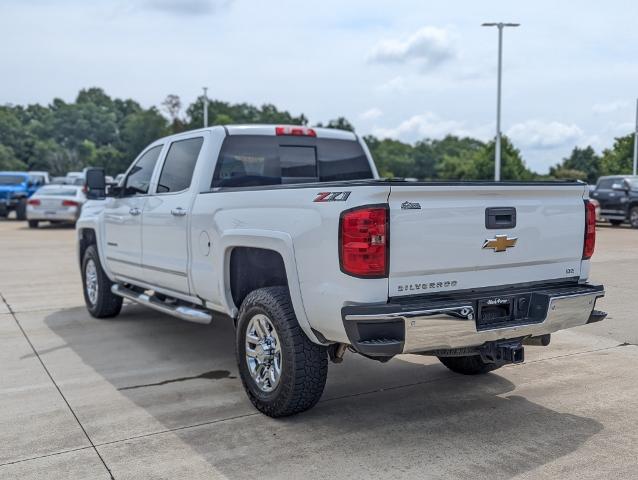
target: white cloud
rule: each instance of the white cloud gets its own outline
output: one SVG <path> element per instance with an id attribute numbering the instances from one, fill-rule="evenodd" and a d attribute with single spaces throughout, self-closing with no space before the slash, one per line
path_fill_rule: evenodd
<path id="1" fill-rule="evenodd" d="M 387 128 L 378 127 L 373 130 L 373 134 L 382 138 L 393 138 L 408 141 L 413 141 L 428 138 L 434 139 L 446 137 L 446 135 L 469 136 L 486 140 L 489 135 L 487 126 L 476 128 L 468 128 L 464 122 L 448 119 L 443 119 L 431 111 L 426 113 L 415 115 L 405 120 L 395 127 Z"/>
<path id="2" fill-rule="evenodd" d="M 369 120 L 373 120 L 377 119 L 383 115 L 383 113 L 379 108 L 373 107 L 361 113 L 359 116 L 360 119 L 368 121 Z"/>
<path id="3" fill-rule="evenodd" d="M 406 81 L 404 77 L 400 76 L 397 76 L 392 78 L 386 82 L 378 86 L 377 89 L 382 92 L 396 93 L 400 93 L 406 90 Z"/>
<path id="4" fill-rule="evenodd" d="M 567 124 L 555 121 L 545 122 L 538 120 L 529 120 L 524 122 L 513 125 L 507 132 L 508 137 L 512 140 L 515 145 L 519 145 L 525 147 L 539 149 L 550 149 L 562 146 L 568 144 L 578 144 L 583 140 L 584 134 L 583 130 L 575 124 Z"/>
<path id="5" fill-rule="evenodd" d="M 456 57 L 457 53 L 452 35 L 445 29 L 429 26 L 421 29 L 405 39 L 390 39 L 382 41 L 373 48 L 369 56 L 370 61 L 381 63 L 403 63 L 416 62 L 426 67 L 433 68 Z"/>
<path id="6" fill-rule="evenodd" d="M 146 5 L 152 9 L 169 13 L 184 15 L 196 15 L 209 14 L 230 6 L 233 0 L 147 0 Z"/>
<path id="7" fill-rule="evenodd" d="M 592 107 L 592 111 L 597 114 L 613 113 L 614 112 L 625 109 L 630 106 L 629 102 L 620 100 L 619 100 L 609 102 L 596 104 Z"/>

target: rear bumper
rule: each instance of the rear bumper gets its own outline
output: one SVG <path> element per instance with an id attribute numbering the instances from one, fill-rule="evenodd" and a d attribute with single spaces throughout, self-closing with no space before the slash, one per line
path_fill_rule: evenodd
<path id="1" fill-rule="evenodd" d="M 353 347 L 361 353 L 372 356 L 388 356 L 404 353 L 432 353 L 477 347 L 489 342 L 543 335 L 605 319 L 605 313 L 594 311 L 596 300 L 604 295 L 603 285 L 578 285 L 560 285 L 552 287 L 543 286 L 528 288 L 492 290 L 453 295 L 439 298 L 426 298 L 408 303 L 398 302 L 379 305 L 365 305 L 347 306 L 342 309 L 342 317 L 348 337 Z M 511 300 L 514 306 L 520 297 L 528 300 L 525 313 L 509 320 L 491 324 L 477 323 L 477 313 L 487 299 Z"/>
<path id="2" fill-rule="evenodd" d="M 69 211 L 65 210 L 62 210 L 46 212 L 40 209 L 36 209 L 29 207 L 27 209 L 27 220 L 49 221 L 76 222 L 79 217 L 79 209 Z"/>

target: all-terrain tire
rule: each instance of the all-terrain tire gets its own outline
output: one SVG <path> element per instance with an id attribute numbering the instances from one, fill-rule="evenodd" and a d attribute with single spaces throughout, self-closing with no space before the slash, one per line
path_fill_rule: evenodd
<path id="1" fill-rule="evenodd" d="M 27 220 L 26 212 L 27 208 L 27 199 L 25 198 L 21 198 L 16 208 L 16 219 L 22 221 Z"/>
<path id="2" fill-rule="evenodd" d="M 295 315 L 287 287 L 268 287 L 255 290 L 248 294 L 241 306 L 237 322 L 236 337 L 236 356 L 241 379 L 250 400 L 259 411 L 271 417 L 282 417 L 300 413 L 313 407 L 320 399 L 326 382 L 328 366 L 327 348 L 311 342 L 300 327 Z M 264 391 L 251 376 L 246 355 L 246 337 L 250 322 L 256 315 L 265 315 L 274 328 L 279 339 L 281 351 L 281 371 L 278 383 L 272 392 Z"/>
<path id="3" fill-rule="evenodd" d="M 107 318 L 116 316 L 120 313 L 123 299 L 119 296 L 115 295 L 110 291 L 113 284 L 105 274 L 100 263 L 99 256 L 95 245 L 90 245 L 86 250 L 82 262 L 82 275 L 84 299 L 88 310 L 91 315 L 96 318 Z M 87 284 L 87 277 L 93 277 L 94 272 L 95 278 L 94 293 L 89 293 L 89 288 Z"/>
<path id="4" fill-rule="evenodd" d="M 28 223 L 28 227 L 33 229 L 38 228 L 39 222 L 38 220 L 29 220 Z"/>
<path id="5" fill-rule="evenodd" d="M 456 373 L 467 375 L 472 375 L 485 374 L 497 369 L 502 365 L 484 362 L 479 355 L 468 355 L 470 356 L 446 357 L 438 357 L 442 364 L 452 371 Z"/>

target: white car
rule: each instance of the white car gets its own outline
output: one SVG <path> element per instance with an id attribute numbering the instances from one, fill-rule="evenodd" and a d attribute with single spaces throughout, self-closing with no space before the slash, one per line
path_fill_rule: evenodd
<path id="1" fill-rule="evenodd" d="M 27 217 L 29 228 L 37 228 L 40 222 L 45 221 L 53 223 L 70 223 L 75 224 L 80 215 L 82 207 L 86 200 L 86 196 L 81 186 L 52 184 L 41 187 L 29 199 L 27 203 Z"/>
<path id="2" fill-rule="evenodd" d="M 258 410 L 273 417 L 295 414 L 314 406 L 323 392 L 330 360 L 340 363 L 347 349 L 382 362 L 402 353 L 433 355 L 454 372 L 478 375 L 524 359 L 524 344 L 547 345 L 553 332 L 601 320 L 607 315 L 594 309 L 596 300 L 605 294 L 602 286 L 587 283 L 595 241 L 595 215 L 583 182 L 410 182 L 380 179 L 363 139 L 352 132 L 317 128 L 260 125 L 256 126 L 220 126 L 183 133 L 152 142 L 132 164 L 120 186 L 106 190 L 103 170 L 87 171 L 89 198 L 77 224 L 78 246 L 86 306 L 97 319 L 118 315 L 124 298 L 188 321 L 210 323 L 215 312 L 235 321 L 237 366 L 247 395 Z"/>

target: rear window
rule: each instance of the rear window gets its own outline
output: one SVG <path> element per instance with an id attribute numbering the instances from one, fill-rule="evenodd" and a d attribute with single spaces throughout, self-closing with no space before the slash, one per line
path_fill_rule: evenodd
<path id="1" fill-rule="evenodd" d="M 373 176 L 368 160 L 360 144 L 356 141 L 305 137 L 264 136 L 253 135 L 235 135 L 226 138 L 222 147 L 211 187 L 242 187 L 347 180 L 369 179 Z"/>
<path id="2" fill-rule="evenodd" d="M 76 196 L 79 189 L 72 188 L 74 189 L 66 188 L 46 187 L 42 187 L 37 191 L 38 195 L 57 196 Z"/>
<path id="3" fill-rule="evenodd" d="M 0 185 L 19 185 L 25 182 L 26 180 L 27 179 L 23 176 L 19 175 L 0 175 Z"/>

